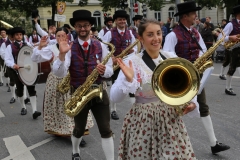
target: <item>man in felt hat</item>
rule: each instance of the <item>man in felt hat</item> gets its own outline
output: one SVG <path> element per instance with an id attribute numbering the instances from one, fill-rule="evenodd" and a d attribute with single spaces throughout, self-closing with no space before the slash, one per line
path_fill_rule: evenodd
<path id="1" fill-rule="evenodd" d="M 70 18 L 70 23 L 75 29 L 79 37 L 72 43 L 68 44 L 68 42 L 60 40 L 59 47 L 60 52 L 59 57 L 53 64 L 53 73 L 59 77 L 63 77 L 67 75 L 67 71 L 69 71 L 71 79 L 70 80 L 70 84 L 73 90 L 75 90 L 86 81 L 86 79 L 92 72 L 96 68 L 99 74 L 98 79 L 93 83 L 96 85 L 101 85 L 102 81 L 102 77 L 108 78 L 112 76 L 113 72 L 112 61 L 111 57 L 105 65 L 100 63 L 108 54 L 109 52 L 106 46 L 97 40 L 90 38 L 90 33 L 91 27 L 95 22 L 95 18 L 91 16 L 91 12 L 87 10 L 77 10 L 73 12 L 73 18 Z M 91 99 L 85 106 L 81 112 L 74 117 L 75 127 L 73 131 L 73 135 L 71 137 L 73 147 L 72 156 L 72 160 L 80 160 L 80 152 L 79 145 L 81 141 L 85 129 L 88 113 L 90 109 L 95 117 L 101 136 L 102 147 L 107 160 L 114 160 L 114 145 L 112 136 L 112 132 L 110 128 L 110 118 L 109 99 L 107 93 L 105 89 L 103 89 L 103 96 L 101 101 L 99 97 Z M 71 50 L 71 54 L 65 54 L 70 50 Z"/>
<path id="2" fill-rule="evenodd" d="M 114 58 L 117 56 L 130 45 L 135 42 L 136 39 L 135 38 L 131 30 L 128 29 L 126 25 L 127 24 L 127 20 L 129 17 L 129 16 L 125 10 L 118 10 L 114 12 L 113 19 L 114 23 L 115 21 L 116 27 L 112 28 L 112 30 L 106 33 L 103 38 L 103 41 L 112 43 L 116 48 L 116 50 L 112 58 L 113 60 L 113 64 L 116 65 L 117 63 L 116 59 Z M 117 114 L 116 109 L 116 103 L 111 103 L 111 111 L 112 109 L 111 118 L 118 121 L 119 117 Z M 115 71 L 114 70 L 114 74 L 112 77 L 112 84 L 117 78 L 118 74 L 120 70 L 120 68 Z M 137 46 L 134 46 L 132 50 L 128 51 L 128 54 L 133 53 L 137 53 Z M 130 98 L 133 102 L 135 99 L 135 97 L 131 98 Z"/>
<path id="3" fill-rule="evenodd" d="M 2 44 L 3 43 L 7 41 L 7 29 L 3 27 L 1 27 L 0 30 L 0 34 L 2 38 L 0 40 L 0 47 Z M 0 86 L 3 86 L 3 78 L 2 78 L 4 74 L 4 67 L 3 69 L 4 65 L 4 61 L 0 55 Z"/>
<path id="4" fill-rule="evenodd" d="M 17 70 L 21 69 L 20 68 L 17 63 L 16 61 L 21 47 L 22 47 L 25 45 L 31 46 L 31 44 L 23 42 L 23 36 L 25 33 L 25 31 L 20 27 L 14 27 L 11 32 L 11 34 L 14 39 L 14 43 L 9 44 L 7 47 L 5 54 L 5 61 L 6 65 L 10 68 L 9 71 L 9 73 L 13 78 L 15 82 L 17 88 L 17 92 L 16 93 L 19 98 L 22 109 L 21 110 L 21 115 L 25 115 L 27 114 L 27 110 L 25 105 L 24 96 L 24 85 L 19 78 L 17 74 Z M 27 89 L 30 96 L 30 100 L 32 107 L 32 115 L 33 119 L 35 119 L 42 114 L 38 111 L 37 110 L 36 95 L 35 86 L 27 86 Z"/>
<path id="5" fill-rule="evenodd" d="M 178 4 L 177 3 L 178 12 L 173 16 L 179 16 L 179 25 L 174 28 L 173 31 L 166 36 L 165 44 L 163 48 L 164 53 L 169 53 L 164 56 L 168 58 L 175 57 L 179 57 L 184 58 L 188 60 L 193 63 L 196 59 L 204 54 L 207 50 L 202 38 L 200 34 L 196 29 L 191 27 L 195 22 L 197 15 L 196 11 L 201 10 L 201 7 L 197 7 L 195 1 L 190 1 Z M 201 93 L 198 95 L 197 99 L 200 107 L 199 108 L 201 119 L 204 126 L 207 132 L 210 142 L 211 150 L 213 154 L 229 149 L 230 147 L 224 144 L 218 142 L 215 136 L 214 130 L 212 125 L 212 121 L 210 116 L 208 104 L 207 106 L 206 102 L 206 98 L 204 88 Z M 207 75 L 204 72 L 203 76 Z"/>
<path id="6" fill-rule="evenodd" d="M 236 5 L 233 9 L 232 16 L 233 14 L 235 18 L 230 22 L 226 25 L 223 31 L 226 36 L 225 39 L 225 43 L 226 41 L 230 41 L 234 42 L 238 41 L 238 43 L 230 50 L 225 49 L 226 54 L 230 54 L 230 65 L 229 69 L 227 73 L 226 80 L 226 85 L 225 92 L 228 96 L 229 95 L 235 96 L 236 94 L 233 90 L 231 86 L 232 77 L 236 70 L 237 68 L 240 74 L 240 44 L 239 46 L 240 37 L 238 36 L 236 36 L 240 34 L 240 5 L 237 6 Z M 220 73 L 223 73 L 223 71 L 225 67 L 223 66 L 222 66 L 221 70 L 222 72 Z M 219 34 L 218 38 L 222 38 L 222 34 Z"/>
<path id="7" fill-rule="evenodd" d="M 141 15 L 135 15 L 132 19 L 134 23 L 134 26 L 128 28 L 131 30 L 132 30 L 132 32 L 136 39 L 137 37 L 138 39 L 138 27 L 140 23 L 141 19 L 142 21 L 143 16 Z"/>
<path id="8" fill-rule="evenodd" d="M 111 17 L 104 17 L 104 21 L 105 27 L 103 27 L 103 30 L 102 28 L 98 34 L 98 36 L 102 39 L 105 34 L 112 29 L 113 23 L 113 18 Z"/>

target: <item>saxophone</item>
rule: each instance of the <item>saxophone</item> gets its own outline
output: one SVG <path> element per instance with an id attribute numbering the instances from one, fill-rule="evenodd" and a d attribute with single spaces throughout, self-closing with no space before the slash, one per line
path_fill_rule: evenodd
<path id="1" fill-rule="evenodd" d="M 226 49 L 231 51 L 235 48 L 240 47 L 240 41 L 239 40 L 234 42 L 230 41 L 225 42 L 224 46 L 225 48 Z M 240 34 L 237 34 L 237 37 L 240 38 Z"/>
<path id="2" fill-rule="evenodd" d="M 77 115 L 84 107 L 89 101 L 95 97 L 100 97 L 101 100 L 102 98 L 102 93 L 103 89 L 102 85 L 97 86 L 99 85 L 94 86 L 93 84 L 96 80 L 98 78 L 99 74 L 96 68 L 92 71 L 92 72 L 86 79 L 86 80 L 82 85 L 78 87 L 72 95 L 72 97 L 65 102 L 64 107 L 65 112 L 68 116 L 73 117 Z M 101 42 L 107 45 L 111 48 L 111 52 L 105 57 L 101 63 L 101 64 L 105 65 L 112 56 L 112 55 L 115 51 L 115 47 L 111 43 Z M 66 80 L 64 83 L 70 82 L 70 73 L 69 75 L 69 80 Z M 101 40 L 101 39 L 97 37 L 96 37 L 100 42 Z M 69 83 L 68 84 L 70 87 Z"/>
<path id="3" fill-rule="evenodd" d="M 137 38 L 136 41 L 130 45 L 125 49 L 118 55 L 117 54 L 116 58 L 121 58 L 125 57 L 128 53 L 128 51 L 132 49 L 133 47 L 139 43 L 139 41 Z M 113 71 L 117 70 L 119 67 L 118 63 L 117 65 L 114 65 L 113 67 Z"/>

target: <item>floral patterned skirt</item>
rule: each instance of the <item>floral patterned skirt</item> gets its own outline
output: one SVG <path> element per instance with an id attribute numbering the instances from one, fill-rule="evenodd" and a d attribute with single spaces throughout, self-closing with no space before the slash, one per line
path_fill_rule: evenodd
<path id="1" fill-rule="evenodd" d="M 74 119 L 66 115 L 64 111 L 64 102 L 70 97 L 69 93 L 63 95 L 59 92 L 56 89 L 58 84 L 61 82 L 62 78 L 60 78 L 56 76 L 51 72 L 48 76 L 46 84 L 46 87 L 44 97 L 43 115 L 44 127 L 44 131 L 50 134 L 52 134 L 62 136 L 68 136 L 72 135 L 72 132 L 74 128 Z M 88 129 L 94 126 L 93 121 L 91 113 L 89 111 L 88 118 L 86 128 L 87 129 Z"/>
<path id="2" fill-rule="evenodd" d="M 121 133 L 118 160 L 163 160 L 167 159 L 171 160 L 175 159 L 184 160 L 191 160 L 196 159 L 193 150 L 192 146 L 183 121 L 177 114 L 174 108 L 168 107 L 164 103 L 160 102 L 154 102 L 145 104 L 139 103 L 135 103 L 131 109 L 125 117 Z"/>

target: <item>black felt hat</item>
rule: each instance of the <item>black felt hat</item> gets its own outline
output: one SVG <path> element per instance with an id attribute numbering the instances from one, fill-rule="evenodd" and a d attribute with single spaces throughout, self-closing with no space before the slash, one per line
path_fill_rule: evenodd
<path id="1" fill-rule="evenodd" d="M 36 18 L 41 16 L 39 16 L 39 11 L 36 9 L 37 10 L 32 10 L 32 18 Z"/>
<path id="2" fill-rule="evenodd" d="M 113 16 L 113 20 L 114 20 L 119 17 L 122 18 L 124 18 L 128 19 L 129 17 L 129 16 L 125 10 L 119 10 L 115 11 L 115 12 Z"/>
<path id="3" fill-rule="evenodd" d="M 132 18 L 133 21 L 138 20 L 142 20 L 143 16 L 141 15 L 134 15 L 136 16 Z"/>
<path id="4" fill-rule="evenodd" d="M 235 14 L 240 13 L 240 5 L 233 7 L 233 11 L 232 14 Z"/>
<path id="5" fill-rule="evenodd" d="M 7 29 L 4 27 L 0 27 L 0 31 L 4 31 L 3 30 L 7 32 Z"/>
<path id="6" fill-rule="evenodd" d="M 6 33 L 9 35 L 11 35 L 12 28 L 8 29 Z"/>
<path id="7" fill-rule="evenodd" d="M 22 33 L 24 36 L 25 32 L 21 27 L 15 27 L 13 28 L 12 29 L 11 33 L 12 37 L 15 33 Z"/>
<path id="8" fill-rule="evenodd" d="M 94 17 L 91 16 L 91 12 L 87 10 L 77 10 L 73 12 L 73 18 L 70 18 L 70 23 L 73 27 L 74 26 L 76 21 L 81 20 L 85 20 L 89 21 L 89 23 L 93 25 L 96 21 Z"/>
<path id="9" fill-rule="evenodd" d="M 177 4 L 177 7 L 178 11 L 174 16 L 174 17 L 187 13 L 200 10 L 202 9 L 201 7 L 197 7 L 195 1 L 190 1 L 186 2 Z"/>
<path id="10" fill-rule="evenodd" d="M 105 16 L 104 21 L 105 26 L 107 22 L 112 21 L 113 23 L 113 18 L 111 17 L 106 17 Z"/>

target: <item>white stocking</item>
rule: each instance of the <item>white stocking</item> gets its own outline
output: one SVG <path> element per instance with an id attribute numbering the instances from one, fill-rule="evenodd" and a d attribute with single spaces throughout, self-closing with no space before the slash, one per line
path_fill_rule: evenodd
<path id="1" fill-rule="evenodd" d="M 102 146 L 104 153 L 106 157 L 106 160 L 114 160 L 114 145 L 113 138 L 111 137 L 109 138 L 101 138 L 102 142 Z"/>
<path id="2" fill-rule="evenodd" d="M 24 89 L 23 96 L 25 100 L 27 97 L 27 92 L 26 94 L 27 89 L 26 85 L 24 85 Z"/>
<path id="3" fill-rule="evenodd" d="M 110 102 L 111 104 L 111 111 L 116 111 L 116 103 L 112 102 Z"/>
<path id="4" fill-rule="evenodd" d="M 206 116 L 208 117 L 201 117 L 202 122 L 207 132 L 210 142 L 210 146 L 212 146 L 212 147 L 216 145 L 216 143 L 217 139 L 216 139 L 213 127 L 212 122 L 210 115 Z"/>
<path id="5" fill-rule="evenodd" d="M 10 86 L 9 84 L 11 91 L 12 96 L 15 100 L 16 95 L 15 94 L 15 84 L 14 86 Z"/>
<path id="6" fill-rule="evenodd" d="M 221 66 L 221 71 L 220 75 L 224 75 L 224 73 L 225 67 L 223 66 Z"/>
<path id="7" fill-rule="evenodd" d="M 79 153 L 80 156 L 80 150 L 79 146 L 82 139 L 82 137 L 78 138 L 76 138 L 76 137 L 72 135 L 71 137 L 72 145 L 73 153 L 72 151 L 73 154 L 78 153 Z"/>
<path id="8" fill-rule="evenodd" d="M 1 66 L 0 77 L 0 82 L 4 83 L 3 82 L 3 77 L 2 79 L 3 73 L 3 69 L 1 65 L 0 68 Z"/>
<path id="9" fill-rule="evenodd" d="M 31 104 L 33 113 L 36 111 L 37 111 L 37 106 L 36 102 L 37 104 L 36 100 L 36 96 L 31 96 L 30 99 Z"/>
<path id="10" fill-rule="evenodd" d="M 228 91 L 231 87 L 232 76 L 228 75 L 226 77 L 227 81 L 226 79 L 226 88 Z"/>
<path id="11" fill-rule="evenodd" d="M 26 107 L 24 101 L 24 97 L 19 97 L 20 103 L 23 109 L 24 107 L 26 110 Z"/>

